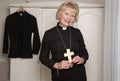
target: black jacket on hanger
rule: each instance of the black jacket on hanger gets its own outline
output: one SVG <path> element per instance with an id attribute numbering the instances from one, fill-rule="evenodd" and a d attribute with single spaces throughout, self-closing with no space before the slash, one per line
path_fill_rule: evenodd
<path id="1" fill-rule="evenodd" d="M 40 41 L 38 29 L 37 24 L 36 18 L 32 15 L 25 11 L 26 12 L 16 12 L 7 16 L 6 18 L 5 25 L 4 37 L 3 44 L 3 53 L 7 54 L 8 53 L 9 53 L 8 57 L 11 58 L 31 58 L 33 57 L 32 54 L 38 54 L 40 47 Z"/>

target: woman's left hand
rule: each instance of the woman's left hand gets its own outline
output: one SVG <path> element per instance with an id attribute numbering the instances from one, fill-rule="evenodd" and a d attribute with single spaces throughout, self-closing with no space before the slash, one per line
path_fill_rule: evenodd
<path id="1" fill-rule="evenodd" d="M 84 59 L 83 58 L 79 56 L 75 56 L 72 60 L 73 63 L 82 64 L 84 63 Z"/>

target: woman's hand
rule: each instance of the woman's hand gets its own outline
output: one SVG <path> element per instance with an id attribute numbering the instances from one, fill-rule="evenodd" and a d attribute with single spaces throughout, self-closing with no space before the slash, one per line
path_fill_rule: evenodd
<path id="1" fill-rule="evenodd" d="M 68 69 L 72 67 L 73 65 L 73 63 L 68 62 L 70 61 L 63 60 L 60 62 L 55 63 L 53 67 L 56 69 L 60 69 L 60 70 L 64 69 Z"/>
<path id="2" fill-rule="evenodd" d="M 79 56 L 75 56 L 72 60 L 73 63 L 82 64 L 84 63 L 84 59 L 83 58 Z"/>

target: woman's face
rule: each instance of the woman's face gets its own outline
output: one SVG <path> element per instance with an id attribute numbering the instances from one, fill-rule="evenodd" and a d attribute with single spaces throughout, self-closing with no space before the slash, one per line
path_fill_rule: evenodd
<path id="1" fill-rule="evenodd" d="M 75 15 L 76 13 L 74 9 L 68 7 L 66 8 L 60 12 L 59 18 L 60 20 L 60 25 L 64 26 L 62 27 L 67 27 L 71 25 L 72 25 L 75 20 Z"/>

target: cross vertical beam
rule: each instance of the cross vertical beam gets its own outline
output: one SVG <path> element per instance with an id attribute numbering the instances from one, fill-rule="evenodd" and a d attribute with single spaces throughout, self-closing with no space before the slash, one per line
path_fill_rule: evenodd
<path id="1" fill-rule="evenodd" d="M 70 49 L 66 49 L 66 53 L 64 53 L 64 57 L 67 57 L 69 62 L 73 61 L 72 60 L 72 55 L 74 55 L 74 52 L 71 52 Z"/>

